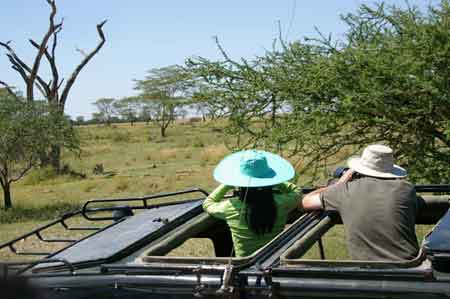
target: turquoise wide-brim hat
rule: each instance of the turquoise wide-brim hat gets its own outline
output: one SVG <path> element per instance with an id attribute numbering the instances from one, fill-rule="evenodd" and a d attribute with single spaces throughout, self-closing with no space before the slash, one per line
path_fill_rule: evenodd
<path id="1" fill-rule="evenodd" d="M 224 158 L 216 167 L 213 174 L 214 178 L 219 182 L 230 186 L 243 187 L 259 187 L 276 185 L 289 180 L 294 177 L 295 173 L 293 166 L 285 159 L 275 154 L 269 152 L 258 150 L 246 150 L 231 154 Z"/>

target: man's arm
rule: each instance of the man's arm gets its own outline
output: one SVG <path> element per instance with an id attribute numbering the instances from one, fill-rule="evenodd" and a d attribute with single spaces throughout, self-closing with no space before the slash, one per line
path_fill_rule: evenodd
<path id="1" fill-rule="evenodd" d="M 320 193 L 322 193 L 329 189 L 332 185 L 325 187 L 313 191 L 309 193 L 304 196 L 302 202 L 301 200 L 302 207 L 298 207 L 303 209 L 304 210 L 313 210 L 322 209 L 324 208 L 320 199 Z M 350 169 L 344 173 L 335 184 L 342 184 L 346 183 L 351 180 L 352 176 L 354 173 L 354 171 Z"/>
<path id="2" fill-rule="evenodd" d="M 301 202 L 303 210 L 307 211 L 308 210 L 312 210 L 321 209 L 323 208 L 322 203 L 320 199 L 320 193 L 326 191 L 328 187 L 322 187 L 324 188 L 317 189 L 312 192 L 309 193 L 304 196 Z"/>

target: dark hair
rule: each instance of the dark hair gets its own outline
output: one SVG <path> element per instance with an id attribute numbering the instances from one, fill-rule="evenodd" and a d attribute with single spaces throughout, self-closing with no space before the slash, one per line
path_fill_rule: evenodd
<path id="1" fill-rule="evenodd" d="M 251 231 L 252 231 L 258 235 L 262 235 L 271 232 L 275 223 L 277 214 L 276 204 L 275 203 L 273 194 L 272 185 L 267 187 L 241 187 L 239 190 L 239 197 L 242 202 L 245 202 L 245 209 L 244 214 L 246 222 Z"/>

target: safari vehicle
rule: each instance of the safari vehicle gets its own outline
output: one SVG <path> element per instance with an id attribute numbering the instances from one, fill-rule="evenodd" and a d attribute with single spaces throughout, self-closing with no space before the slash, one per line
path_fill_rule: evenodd
<path id="1" fill-rule="evenodd" d="M 80 210 L 67 214 L 56 220 L 15 239 L 0 245 L 0 250 L 9 250 L 12 254 L 20 256 L 44 256 L 36 260 L 19 263 L 5 262 L 1 264 L 1 279 L 23 277 L 48 298 L 76 299 L 81 298 L 191 298 L 195 297 L 214 298 L 443 298 L 450 297 L 450 215 L 448 211 L 450 196 L 450 185 L 415 186 L 422 202 L 417 224 L 437 224 L 424 240 L 420 253 L 415 259 L 407 262 L 376 262 L 327 259 L 323 238 L 335 226 L 340 226 L 340 215 L 321 211 L 291 215 L 290 224 L 268 244 L 250 256 L 238 258 L 229 256 L 232 248 L 231 236 L 226 224 L 204 213 L 201 204 L 208 192 L 199 189 L 135 198 L 90 200 Z M 166 255 L 188 239 L 209 238 L 214 246 L 215 257 L 182 257 Z M 45 244 L 70 244 L 52 253 L 28 251 L 26 243 L 31 237 Z M 81 232 L 89 232 L 78 240 L 49 237 L 47 231 L 58 225 L 69 235 Z M 318 248 L 320 259 L 306 259 L 307 253 Z M 83 226 L 71 224 L 72 220 L 78 217 L 88 224 Z M 184 200 L 170 201 L 180 197 Z M 304 194 L 312 190 L 304 189 Z"/>

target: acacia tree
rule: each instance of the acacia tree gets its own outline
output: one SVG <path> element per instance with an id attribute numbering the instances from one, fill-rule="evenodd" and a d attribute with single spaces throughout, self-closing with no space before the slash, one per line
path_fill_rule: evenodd
<path id="1" fill-rule="evenodd" d="M 299 105 L 304 107 L 306 98 L 315 100 L 308 100 L 307 104 L 314 104 L 313 112 L 317 121 L 312 128 L 324 137 L 315 143 L 316 153 L 333 153 L 348 145 L 362 147 L 369 143 L 382 142 L 393 147 L 399 163 L 407 168 L 413 180 L 424 180 L 436 183 L 448 183 L 450 172 L 450 101 L 449 93 L 450 59 L 448 51 L 450 36 L 450 6 L 448 1 L 442 1 L 439 5 L 423 13 L 413 7 L 403 9 L 382 4 L 371 7 L 363 5 L 357 13 L 349 14 L 343 19 L 348 26 L 345 42 L 337 44 L 325 39 L 321 43 L 328 53 L 306 76 L 305 85 L 302 89 L 309 85 L 309 91 L 300 93 Z M 304 123 L 302 115 L 298 114 L 297 122 Z M 303 130 L 294 130 L 298 134 L 302 134 Z"/>
<path id="2" fill-rule="evenodd" d="M 56 62 L 56 50 L 58 43 L 58 35 L 61 31 L 63 27 L 63 19 L 56 21 L 57 8 L 55 0 L 45 0 L 50 8 L 49 23 L 48 28 L 43 37 L 41 42 L 37 42 L 33 39 L 29 39 L 30 44 L 37 50 L 36 54 L 31 64 L 18 56 L 11 45 L 11 41 L 4 42 L 0 42 L 0 46 L 6 50 L 6 54 L 11 64 L 12 69 L 16 71 L 20 76 L 25 84 L 26 90 L 25 95 L 26 101 L 35 101 L 35 88 L 39 91 L 42 97 L 62 115 L 71 89 L 81 71 L 88 63 L 100 50 L 103 46 L 106 40 L 102 29 L 107 20 L 97 24 L 97 30 L 100 40 L 96 47 L 91 52 L 86 52 L 82 50 L 78 50 L 83 56 L 83 58 L 70 75 L 67 80 L 61 79 L 60 70 Z M 56 170 L 59 170 L 60 164 L 60 147 L 53 146 L 47 161 L 41 161 L 45 163 L 51 163 Z M 40 70 L 45 62 L 51 70 L 50 79 L 46 80 Z M 16 96 L 11 86 L 4 81 L 0 81 L 0 85 L 4 86 L 8 90 L 12 96 Z"/>
<path id="3" fill-rule="evenodd" d="M 251 60 L 243 59 L 236 61 L 231 59 L 216 40 L 219 49 L 223 57 L 222 61 L 211 61 L 202 57 L 188 59 L 187 64 L 188 69 L 193 73 L 193 77 L 203 78 L 203 82 L 197 84 L 198 88 L 194 94 L 194 100 L 199 104 L 208 107 L 211 115 L 221 115 L 229 118 L 230 124 L 226 129 L 227 134 L 237 136 L 234 143 L 227 144 L 230 148 L 239 149 L 250 147 L 261 147 L 269 148 L 275 144 L 275 150 L 280 150 L 285 138 L 275 141 L 274 134 L 279 127 L 282 131 L 287 118 L 279 116 L 283 107 L 289 104 L 284 89 L 287 83 L 277 80 L 279 72 L 276 68 L 280 54 L 276 52 L 270 53 L 265 57 L 261 57 Z"/>
<path id="4" fill-rule="evenodd" d="M 103 124 L 103 116 L 102 114 L 98 112 L 95 112 L 91 114 L 91 122 L 98 125 L 99 127 L 102 122 Z"/>
<path id="5" fill-rule="evenodd" d="M 148 73 L 144 80 L 136 80 L 136 84 L 135 89 L 139 91 L 139 96 L 143 102 L 148 102 L 147 108 L 151 109 L 151 120 L 159 126 L 162 138 L 166 136 L 166 131 L 169 125 L 174 121 L 177 107 L 186 102 L 189 95 L 188 93 L 189 87 L 187 83 L 191 75 L 181 67 L 176 65 L 166 67 L 151 69 Z"/>
<path id="6" fill-rule="evenodd" d="M 52 145 L 64 146 L 70 150 L 79 150 L 79 141 L 70 123 L 66 117 L 57 112 L 45 102 L 39 101 L 28 102 L 16 96 L 7 95 L 0 93 L 0 184 L 3 190 L 4 208 L 8 209 L 12 207 L 11 188 L 11 184 L 21 179 L 31 168 L 39 163 L 41 153 Z"/>
<path id="7" fill-rule="evenodd" d="M 196 63 L 194 59 L 189 59 L 187 62 L 188 66 L 193 68 L 189 70 L 191 73 L 190 87 L 192 91 L 192 95 L 191 100 L 189 104 L 189 108 L 197 113 L 201 115 L 203 122 L 208 118 L 211 120 L 227 115 L 229 110 L 224 102 L 220 100 L 221 98 L 220 89 L 216 86 L 210 86 L 211 80 L 207 83 L 204 82 L 197 72 L 200 70 L 195 68 Z"/>
<path id="8" fill-rule="evenodd" d="M 85 119 L 84 116 L 77 116 L 75 120 L 75 123 L 78 125 L 82 125 L 85 123 Z"/>
<path id="9" fill-rule="evenodd" d="M 130 123 L 132 127 L 137 120 L 140 112 L 142 108 L 141 101 L 139 98 L 133 97 L 127 97 L 114 101 L 113 106 L 115 111 L 122 119 L 130 122 Z"/>
<path id="10" fill-rule="evenodd" d="M 301 156 L 299 170 L 326 165 L 330 159 L 343 150 L 350 155 L 368 144 L 379 142 L 387 144 L 394 148 L 399 163 L 408 169 L 411 179 L 438 183 L 448 181 L 450 174 L 450 99 L 449 91 L 450 61 L 448 51 L 450 36 L 450 2 L 444 0 L 424 13 L 413 7 L 401 8 L 381 4 L 371 7 L 363 5 L 358 11 L 342 18 L 348 26 L 344 40 L 336 41 L 326 37 L 287 44 L 251 61 L 232 61 L 225 56 L 225 62 L 217 62 L 201 59 L 191 61 L 193 70 L 200 74 L 211 87 L 217 89 L 215 94 L 232 112 L 230 125 L 235 132 L 245 134 L 246 140 L 252 141 L 247 146 L 266 146 Z M 276 99 L 280 109 L 275 111 L 273 127 L 267 107 L 270 98 Z M 267 99 L 259 95 L 270 95 Z"/>
<path id="11" fill-rule="evenodd" d="M 116 99 L 110 98 L 101 98 L 97 100 L 92 104 L 97 107 L 98 113 L 96 116 L 96 120 L 97 119 L 108 126 L 112 125 L 111 124 L 112 119 L 116 112 L 116 110 L 114 106 L 115 100 Z"/>
<path id="12" fill-rule="evenodd" d="M 140 105 L 141 109 L 139 113 L 139 118 L 146 122 L 147 126 L 149 124 L 152 119 L 153 115 L 153 102 L 142 98 L 138 101 L 140 101 Z"/>

